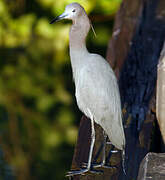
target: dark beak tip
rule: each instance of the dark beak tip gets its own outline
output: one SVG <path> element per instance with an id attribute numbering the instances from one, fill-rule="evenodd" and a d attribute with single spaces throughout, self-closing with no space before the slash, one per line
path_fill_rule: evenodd
<path id="1" fill-rule="evenodd" d="M 58 18 L 57 17 L 53 19 L 50 23 L 51 24 L 52 24 L 57 21 L 58 21 Z"/>
<path id="2" fill-rule="evenodd" d="M 51 24 L 55 23 L 54 22 L 53 19 L 50 23 Z"/>
<path id="3" fill-rule="evenodd" d="M 52 24 L 53 24 L 53 23 L 61 20 L 65 18 L 67 15 L 61 15 L 56 17 L 49 23 Z"/>

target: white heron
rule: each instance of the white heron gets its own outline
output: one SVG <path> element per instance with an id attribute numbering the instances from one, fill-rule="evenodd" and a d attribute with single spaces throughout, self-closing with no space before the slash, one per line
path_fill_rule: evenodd
<path id="1" fill-rule="evenodd" d="M 73 23 L 70 29 L 69 40 L 70 56 L 73 75 L 74 80 L 75 84 L 75 94 L 77 102 L 79 108 L 85 115 L 91 119 L 91 141 L 88 162 L 86 167 L 78 171 L 71 171 L 67 174 L 70 176 L 77 174 L 81 174 L 87 172 L 91 170 L 91 166 L 92 154 L 95 141 L 95 136 L 94 121 L 102 127 L 105 132 L 108 136 L 112 144 L 118 149 L 124 152 L 125 144 L 125 138 L 122 121 L 122 117 L 120 97 L 119 90 L 116 77 L 112 69 L 107 61 L 101 56 L 97 54 L 89 53 L 86 47 L 86 38 L 89 31 L 91 27 L 90 21 L 84 9 L 80 4 L 76 3 L 72 3 L 66 6 L 64 13 L 52 20 L 51 23 L 64 19 L 70 19 Z M 104 165 L 105 161 L 105 157 L 104 157 L 101 165 Z"/>

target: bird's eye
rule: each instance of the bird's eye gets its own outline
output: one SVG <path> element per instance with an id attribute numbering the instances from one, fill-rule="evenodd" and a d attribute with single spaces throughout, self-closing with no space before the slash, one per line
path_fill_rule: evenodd
<path id="1" fill-rule="evenodd" d="M 75 12 L 77 10 L 73 9 L 72 12 Z"/>

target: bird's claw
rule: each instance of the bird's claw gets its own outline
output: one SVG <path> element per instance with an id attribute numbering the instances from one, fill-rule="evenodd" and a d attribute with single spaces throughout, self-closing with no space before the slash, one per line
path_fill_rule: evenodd
<path id="1" fill-rule="evenodd" d="M 120 151 L 116 150 L 111 150 L 111 153 L 118 153 Z"/>
<path id="2" fill-rule="evenodd" d="M 99 174 L 103 173 L 103 171 L 99 170 L 90 169 L 86 168 L 83 168 L 79 170 L 72 170 L 67 173 L 66 176 L 67 177 L 78 175 L 84 175 L 86 173 Z"/>
<path id="3" fill-rule="evenodd" d="M 92 163 L 92 168 L 103 168 L 107 169 L 112 168 L 118 168 L 115 166 L 107 165 L 104 163 Z M 87 163 L 83 163 L 82 167 L 85 168 L 87 167 Z"/>
<path id="4" fill-rule="evenodd" d="M 107 165 L 103 163 L 97 163 L 99 164 L 94 164 L 93 167 L 96 168 L 102 168 L 109 169 L 116 168 L 118 167 L 114 166 Z"/>

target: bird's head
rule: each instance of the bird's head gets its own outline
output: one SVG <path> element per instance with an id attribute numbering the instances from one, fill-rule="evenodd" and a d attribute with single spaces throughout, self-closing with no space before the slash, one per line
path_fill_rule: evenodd
<path id="1" fill-rule="evenodd" d="M 84 9 L 80 4 L 76 3 L 72 3 L 68 5 L 67 5 L 65 9 L 64 13 L 62 13 L 62 14 L 58 16 L 50 22 L 50 24 L 55 23 L 53 22 L 59 21 L 63 19 L 69 19 L 73 21 L 83 14 L 85 13 Z"/>

